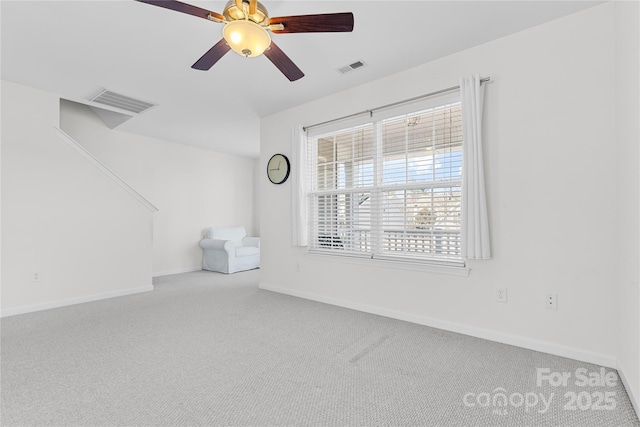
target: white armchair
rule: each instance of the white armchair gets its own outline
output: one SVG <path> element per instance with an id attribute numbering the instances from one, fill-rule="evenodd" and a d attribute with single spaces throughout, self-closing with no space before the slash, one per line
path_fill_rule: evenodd
<path id="1" fill-rule="evenodd" d="M 260 267 L 260 238 L 256 237 L 247 237 L 245 228 L 241 226 L 233 227 L 212 227 L 208 229 L 199 244 L 203 251 L 203 270 L 215 271 L 229 274 L 230 273 L 258 268 Z"/>

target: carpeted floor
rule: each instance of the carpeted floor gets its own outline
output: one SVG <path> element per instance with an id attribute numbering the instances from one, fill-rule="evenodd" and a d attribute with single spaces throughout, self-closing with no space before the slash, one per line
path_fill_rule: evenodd
<path id="1" fill-rule="evenodd" d="M 640 426 L 624 389 L 614 370 L 604 370 L 608 383 L 596 385 L 601 372 L 598 366 L 364 313 L 258 290 L 259 270 L 228 276 L 205 271 L 158 278 L 153 292 L 6 318 L 1 321 L 1 422 L 3 426 L 199 426 L 206 425 L 369 426 Z M 565 384 L 549 385 L 564 372 L 571 374 Z M 595 384 L 582 386 L 582 377 L 591 375 Z"/>

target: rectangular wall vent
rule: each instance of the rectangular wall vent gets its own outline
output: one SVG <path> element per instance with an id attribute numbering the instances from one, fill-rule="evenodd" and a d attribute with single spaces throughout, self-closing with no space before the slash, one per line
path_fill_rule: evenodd
<path id="1" fill-rule="evenodd" d="M 138 114 L 143 112 L 157 105 L 126 96 L 108 90 L 104 90 L 89 100 L 93 102 L 113 107 L 133 113 Z"/>
<path id="2" fill-rule="evenodd" d="M 339 68 L 339 71 L 343 74 L 362 67 L 365 65 L 362 61 L 358 61 L 343 67 Z"/>

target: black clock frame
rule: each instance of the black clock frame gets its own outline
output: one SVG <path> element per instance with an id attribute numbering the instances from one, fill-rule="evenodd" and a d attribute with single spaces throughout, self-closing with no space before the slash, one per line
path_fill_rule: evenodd
<path id="1" fill-rule="evenodd" d="M 272 156 L 271 157 L 267 163 L 267 176 L 272 183 L 278 185 L 282 184 L 287 181 L 291 171 L 290 162 L 287 156 L 283 154 L 277 153 Z M 286 174 L 283 179 L 279 182 L 276 182 L 272 180 L 270 175 L 269 172 L 269 163 L 270 165 L 272 159 L 277 156 L 279 156 L 283 157 L 286 162 Z"/>

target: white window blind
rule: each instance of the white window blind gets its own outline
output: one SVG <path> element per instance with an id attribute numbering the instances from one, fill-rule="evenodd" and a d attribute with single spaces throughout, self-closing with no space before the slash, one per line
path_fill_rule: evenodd
<path id="1" fill-rule="evenodd" d="M 309 178 L 309 247 L 312 252 L 379 258 L 461 263 L 460 232 L 461 220 L 462 142 L 462 118 L 459 97 L 450 95 L 446 101 L 431 102 L 430 106 L 390 117 L 373 118 L 367 123 L 309 136 L 308 140 Z"/>

